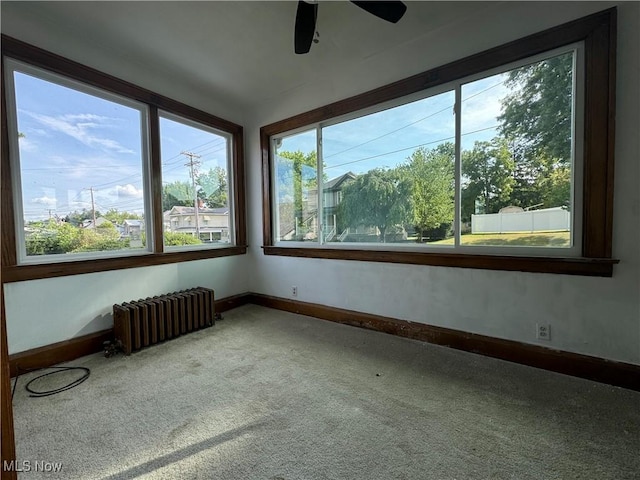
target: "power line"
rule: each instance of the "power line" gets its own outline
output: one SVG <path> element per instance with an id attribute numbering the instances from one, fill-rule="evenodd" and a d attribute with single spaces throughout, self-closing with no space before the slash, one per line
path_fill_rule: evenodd
<path id="1" fill-rule="evenodd" d="M 324 157 L 326 159 L 346 152 L 367 144 L 380 139 L 404 129 L 410 126 L 432 117 L 438 114 L 451 109 L 452 105 L 445 108 L 427 116 L 413 122 L 397 129 L 384 134 L 374 138 L 341 151 Z"/>
<path id="2" fill-rule="evenodd" d="M 381 157 L 395 153 L 413 149 L 432 144 L 439 143 L 448 140 L 454 139 L 455 136 L 448 137 L 433 141 L 424 143 L 417 145 L 396 150 L 387 152 L 380 154 L 359 159 L 334 165 L 324 167 L 324 171 L 325 170 L 355 163 L 376 158 Z M 460 135 L 463 136 L 497 128 L 500 125 L 495 125 L 493 126 L 480 129 L 462 134 Z"/>
<path id="3" fill-rule="evenodd" d="M 326 159 L 346 152 L 380 139 L 404 129 L 434 116 L 445 111 L 450 110 L 454 107 L 454 105 L 450 105 L 442 109 L 392 131 L 366 141 L 333 154 L 323 157 Z M 506 79 L 470 96 L 463 99 L 462 103 L 480 95 L 487 91 L 497 87 L 505 83 Z"/>
<path id="4" fill-rule="evenodd" d="M 210 148 L 216 147 L 221 144 L 212 145 L 206 148 L 199 152 L 198 149 L 210 143 L 216 142 L 221 140 L 221 143 L 226 143 L 226 138 L 220 137 L 193 148 L 189 151 L 196 153 L 201 154 Z M 180 162 L 182 153 L 180 153 L 168 158 L 163 160 L 163 165 L 172 165 L 176 164 Z M 177 159 L 176 161 L 172 162 L 173 159 Z"/>

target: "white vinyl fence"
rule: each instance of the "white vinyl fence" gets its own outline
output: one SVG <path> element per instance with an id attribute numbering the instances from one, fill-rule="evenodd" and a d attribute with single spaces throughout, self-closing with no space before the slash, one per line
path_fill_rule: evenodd
<path id="1" fill-rule="evenodd" d="M 528 232 L 562 230 L 570 230 L 570 212 L 560 207 L 553 208 L 520 212 L 472 215 L 471 220 L 472 233 L 495 233 L 518 232 Z"/>

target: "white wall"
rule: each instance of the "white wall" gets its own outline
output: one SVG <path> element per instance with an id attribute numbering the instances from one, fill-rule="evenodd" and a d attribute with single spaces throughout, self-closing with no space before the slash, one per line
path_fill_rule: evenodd
<path id="1" fill-rule="evenodd" d="M 622 261 L 615 269 L 613 278 L 602 278 L 344 261 L 266 256 L 257 248 L 250 250 L 256 271 L 249 279 L 250 291 L 289 298 L 292 284 L 298 287 L 298 300 L 312 302 L 451 328 L 636 364 L 640 364 L 640 199 L 638 126 L 639 120 L 639 3 L 629 2 L 618 5 L 618 78 L 614 231 L 614 256 Z M 610 7 L 612 3 L 577 2 L 541 4 L 520 2 L 505 2 L 499 7 L 428 34 L 416 41 L 382 52 L 351 68 L 319 73 L 318 81 L 301 87 L 258 107 L 244 116 L 252 122 L 246 128 L 248 173 L 250 245 L 262 244 L 261 197 L 261 161 L 259 147 L 259 127 L 305 111 L 547 28 Z M 535 340 L 535 323 L 551 323 L 551 342 Z M 512 298 L 506 308 L 504 298 Z"/>
<path id="2" fill-rule="evenodd" d="M 5 284 L 4 288 L 9 355 L 15 353 L 113 327 L 112 308 L 114 304 L 199 286 L 213 288 L 217 299 L 247 292 L 247 256 L 243 255 L 148 267 L 95 273 Z"/>
<path id="3" fill-rule="evenodd" d="M 112 324 L 112 304 L 197 286 L 214 288 L 216 299 L 247 292 L 247 255 L 123 270 L 5 284 L 6 317 L 9 355 L 109 328 Z M 3 25 L 3 32 L 12 31 L 18 38 L 35 45 L 45 46 L 52 51 L 150 90 L 239 124 L 243 124 L 242 109 L 222 95 L 211 94 L 182 74 L 180 82 L 175 80 L 176 71 L 168 72 L 152 61 L 142 63 L 132 60 L 123 49 L 113 49 L 108 42 L 85 34 L 81 41 L 70 31 L 57 23 L 44 20 L 36 15 L 32 17 L 13 14 L 13 25 Z"/>
<path id="4" fill-rule="evenodd" d="M 128 80 L 245 125 L 248 199 L 249 255 L 7 284 L 5 290 L 8 335 L 10 354 L 108 328 L 112 304 L 198 285 L 214 288 L 218 298 L 250 291 L 287 297 L 293 284 L 298 286 L 298 299 L 354 310 L 415 321 L 633 363 L 640 364 L 640 188 L 638 131 L 640 104 L 638 92 L 640 10 L 638 2 L 619 4 L 618 81 L 614 232 L 614 257 L 621 259 L 612 279 L 540 274 L 264 256 L 262 250 L 261 161 L 259 147 L 259 127 L 287 117 L 385 84 L 546 28 L 609 7 L 611 3 L 577 2 L 541 4 L 520 2 L 501 2 L 498 6 L 430 32 L 417 40 L 368 56 L 362 63 L 318 73 L 317 81 L 304 84 L 243 113 L 214 95 L 205 96 L 186 85 L 170 84 L 160 75 L 154 84 L 136 80 L 144 73 L 126 69 Z M 552 340 L 546 343 L 535 340 L 535 323 L 550 323 Z M 124 68 L 112 55 L 102 69 L 117 74 Z M 495 297 L 513 299 L 505 308 Z"/>

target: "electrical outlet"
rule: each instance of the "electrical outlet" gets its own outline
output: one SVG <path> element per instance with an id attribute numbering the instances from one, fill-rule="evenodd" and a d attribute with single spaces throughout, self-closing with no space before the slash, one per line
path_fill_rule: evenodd
<path id="1" fill-rule="evenodd" d="M 296 297 L 297 295 L 297 286 L 292 286 L 291 289 L 291 293 L 293 297 Z"/>
<path id="2" fill-rule="evenodd" d="M 537 339 L 544 340 L 550 340 L 550 324 L 536 324 L 536 333 Z"/>

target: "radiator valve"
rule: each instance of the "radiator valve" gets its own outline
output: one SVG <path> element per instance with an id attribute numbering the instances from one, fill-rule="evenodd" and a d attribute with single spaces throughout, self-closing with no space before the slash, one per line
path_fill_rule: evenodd
<path id="1" fill-rule="evenodd" d="M 107 341 L 103 342 L 104 351 L 104 355 L 107 359 L 123 351 L 122 345 L 120 341 L 116 340 L 117 341 Z"/>

